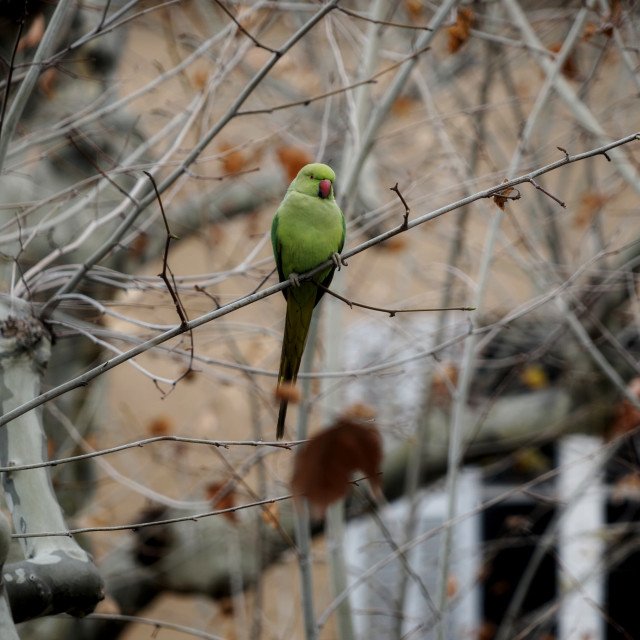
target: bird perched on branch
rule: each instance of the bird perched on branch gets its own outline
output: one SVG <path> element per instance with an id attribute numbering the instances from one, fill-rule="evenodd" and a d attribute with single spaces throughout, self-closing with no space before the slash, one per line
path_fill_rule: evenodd
<path id="1" fill-rule="evenodd" d="M 304 166 L 290 185 L 282 202 L 276 212 L 271 227 L 271 236 L 274 254 L 280 281 L 291 280 L 292 286 L 283 290 L 287 306 L 278 381 L 277 396 L 281 398 L 277 427 L 277 439 L 283 438 L 287 406 L 291 395 L 284 387 L 295 384 L 310 325 L 313 310 L 325 291 L 317 283 L 327 287 L 331 282 L 335 268 L 340 266 L 339 254 L 344 246 L 346 229 L 344 217 L 335 200 L 333 186 L 335 175 L 333 170 L 325 164 L 315 163 Z M 334 264 L 307 280 L 301 282 L 298 277 L 330 259 Z"/>

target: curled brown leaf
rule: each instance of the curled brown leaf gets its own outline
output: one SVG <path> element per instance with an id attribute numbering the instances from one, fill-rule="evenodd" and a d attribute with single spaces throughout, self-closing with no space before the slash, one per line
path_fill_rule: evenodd
<path id="1" fill-rule="evenodd" d="M 277 151 L 277 157 L 286 174 L 289 181 L 293 180 L 301 168 L 307 164 L 314 161 L 313 159 L 307 151 L 301 148 L 292 146 L 282 146 Z"/>
<path id="2" fill-rule="evenodd" d="M 320 517 L 331 503 L 345 496 L 349 490 L 352 473 L 361 472 L 367 477 L 374 493 L 380 493 L 380 471 L 383 454 L 381 436 L 374 426 L 352 417 L 341 417 L 335 425 L 324 430 L 313 437 L 300 449 L 296 457 L 291 484 L 296 501 L 303 497 L 308 500 L 314 516 Z"/>
<path id="3" fill-rule="evenodd" d="M 498 192 L 492 197 L 494 202 L 500 209 L 504 211 L 505 209 L 506 202 L 511 199 L 515 199 L 511 195 L 514 190 L 514 187 L 508 187 Z M 508 178 L 503 181 L 508 183 Z"/>
<path id="4" fill-rule="evenodd" d="M 473 11 L 467 8 L 458 10 L 455 24 L 447 28 L 446 31 L 449 37 L 449 52 L 452 54 L 458 51 L 469 37 L 470 31 L 473 21 Z"/>

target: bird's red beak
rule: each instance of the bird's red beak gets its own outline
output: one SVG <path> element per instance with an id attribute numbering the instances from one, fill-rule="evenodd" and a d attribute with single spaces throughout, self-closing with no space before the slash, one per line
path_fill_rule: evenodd
<path id="1" fill-rule="evenodd" d="M 319 196 L 322 198 L 326 198 L 330 194 L 331 188 L 331 182 L 328 178 L 320 181 L 319 186 Z"/>

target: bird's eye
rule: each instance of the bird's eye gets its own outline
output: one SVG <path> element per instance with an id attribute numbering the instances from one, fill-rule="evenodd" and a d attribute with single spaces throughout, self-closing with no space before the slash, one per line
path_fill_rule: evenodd
<path id="1" fill-rule="evenodd" d="M 312 173 L 311 175 L 310 173 L 309 178 L 313 180 L 314 179 L 314 175 Z"/>

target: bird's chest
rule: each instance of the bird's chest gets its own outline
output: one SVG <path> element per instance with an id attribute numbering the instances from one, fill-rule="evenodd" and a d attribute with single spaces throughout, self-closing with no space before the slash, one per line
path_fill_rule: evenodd
<path id="1" fill-rule="evenodd" d="M 320 202 L 313 212 L 301 210 L 281 216 L 279 232 L 281 240 L 282 263 L 286 278 L 290 272 L 302 273 L 311 269 L 325 261 L 340 247 L 341 222 L 329 207 L 323 207 L 324 203 Z"/>

